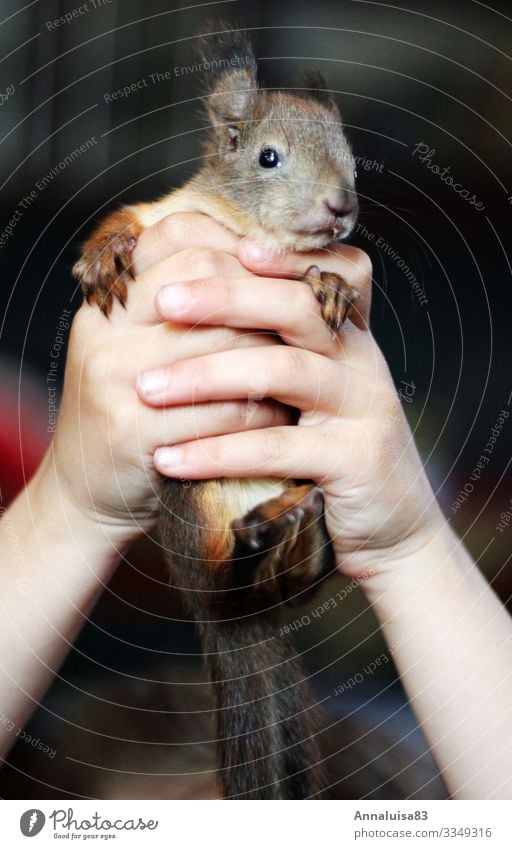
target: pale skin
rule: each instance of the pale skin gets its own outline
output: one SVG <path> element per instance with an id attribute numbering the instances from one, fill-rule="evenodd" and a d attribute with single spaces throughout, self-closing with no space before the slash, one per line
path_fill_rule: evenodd
<path id="1" fill-rule="evenodd" d="M 60 415 L 54 441 L 38 472 L 4 516 L 0 526 L 3 560 L 0 573 L 1 713 L 17 726 L 23 726 L 49 685 L 128 544 L 153 527 L 156 519 L 158 474 L 187 478 L 271 476 L 313 479 L 323 488 L 327 521 L 341 574 L 358 579 L 379 621 L 412 704 L 451 796 L 458 799 L 511 798 L 512 625 L 507 613 L 443 517 L 425 475 L 385 361 L 367 325 L 370 303 L 371 267 L 365 254 L 343 245 L 322 253 L 270 256 L 260 262 L 248 253 L 251 246 L 203 215 L 185 214 L 167 218 L 142 233 L 134 254 L 137 280 L 130 289 L 127 311 L 115 304 L 110 322 L 94 307 L 82 306 L 73 322 Z M 309 285 L 296 280 L 312 262 L 344 277 L 362 296 L 337 338 L 325 327 Z M 13 732 L 0 722 L 0 743 L 5 754 L 14 741 Z M 296 425 L 286 404 L 301 411 Z"/>

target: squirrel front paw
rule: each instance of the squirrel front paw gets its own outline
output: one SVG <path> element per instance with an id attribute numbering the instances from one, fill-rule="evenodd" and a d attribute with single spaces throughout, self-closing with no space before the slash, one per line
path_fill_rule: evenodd
<path id="1" fill-rule="evenodd" d="M 359 298 L 361 294 L 346 282 L 340 275 L 332 272 L 321 272 L 317 265 L 312 265 L 306 270 L 302 280 L 309 283 L 321 307 L 322 317 L 325 322 L 334 333 L 338 333 L 350 310 Z"/>
<path id="2" fill-rule="evenodd" d="M 84 245 L 81 258 L 73 266 L 72 273 L 79 283 L 85 298 L 89 304 L 96 303 L 108 318 L 111 311 L 114 296 L 125 306 L 127 296 L 127 285 L 134 277 L 132 266 L 132 253 L 136 245 L 138 237 L 143 229 L 132 213 L 122 210 L 112 215 L 99 225 Z"/>

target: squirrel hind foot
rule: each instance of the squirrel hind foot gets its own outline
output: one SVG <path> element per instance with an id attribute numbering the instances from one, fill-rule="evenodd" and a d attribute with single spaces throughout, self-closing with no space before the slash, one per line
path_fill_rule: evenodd
<path id="1" fill-rule="evenodd" d="M 325 549 L 331 546 L 323 520 L 323 497 L 320 489 L 311 483 L 286 489 L 282 494 L 259 505 L 242 518 L 233 522 L 231 526 L 235 537 L 235 543 L 232 561 L 243 560 L 250 563 L 257 561 L 253 583 L 269 590 L 273 589 L 282 600 L 287 600 L 291 594 L 307 589 L 321 576 L 325 565 Z M 235 572 L 243 582 L 244 568 L 241 562 Z"/>

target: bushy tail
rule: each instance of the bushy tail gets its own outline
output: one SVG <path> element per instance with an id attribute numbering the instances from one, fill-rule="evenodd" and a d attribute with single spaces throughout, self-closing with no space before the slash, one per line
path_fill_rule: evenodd
<path id="1" fill-rule="evenodd" d="M 320 791 L 322 786 L 319 764 L 320 758 L 315 739 L 315 715 L 314 700 L 290 638 L 279 633 L 279 615 L 260 614 L 229 621 L 204 624 L 200 627 L 207 666 L 213 686 L 216 714 L 216 733 L 220 764 L 220 777 L 226 798 L 251 799 L 304 799 Z"/>
<path id="2" fill-rule="evenodd" d="M 194 483 L 180 504 L 178 486 L 165 485 L 161 532 L 175 586 L 181 588 L 184 600 L 196 618 L 215 699 L 216 729 L 221 781 L 226 799 L 304 799 L 322 790 L 322 779 L 318 764 L 320 759 L 315 738 L 317 711 L 294 645 L 282 626 L 286 600 L 301 599 L 331 568 L 332 550 L 323 519 L 323 500 L 320 491 L 312 485 L 294 486 L 261 504 L 224 532 L 207 532 L 215 517 L 221 524 L 222 490 L 220 482 Z"/>

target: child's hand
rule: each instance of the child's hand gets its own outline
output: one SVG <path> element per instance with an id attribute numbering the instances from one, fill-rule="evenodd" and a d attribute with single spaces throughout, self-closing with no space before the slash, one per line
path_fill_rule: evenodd
<path id="1" fill-rule="evenodd" d="M 156 467 L 170 477 L 203 478 L 230 476 L 261 476 L 305 478 L 319 482 L 325 494 L 327 525 L 336 548 L 338 564 L 350 576 L 381 567 L 384 558 L 400 559 L 428 540 L 443 521 L 423 469 L 385 361 L 367 326 L 370 302 L 371 267 L 367 256 L 353 247 L 341 246 L 314 254 L 288 254 L 258 262 L 250 252 L 251 244 L 241 241 L 238 257 L 252 274 L 233 272 L 226 256 L 226 270 L 218 275 L 203 275 L 197 268 L 196 279 L 163 287 L 155 299 L 160 317 L 183 325 L 238 327 L 242 333 L 254 328 L 277 332 L 285 345 L 218 351 L 190 358 L 185 357 L 150 376 L 139 382 L 140 397 L 155 407 L 222 401 L 252 402 L 255 410 L 260 399 L 273 398 L 300 411 L 298 428 L 288 423 L 182 442 L 179 447 L 159 449 L 155 455 Z M 361 297 L 336 339 L 321 319 L 319 306 L 308 285 L 296 279 L 314 262 L 324 270 L 336 271 L 361 293 Z"/>
<path id="2" fill-rule="evenodd" d="M 182 250 L 186 234 L 181 228 L 182 219 L 173 222 L 163 221 L 143 233 L 134 253 L 136 281 L 130 285 L 126 311 L 116 302 L 109 321 L 96 306 L 82 305 L 73 322 L 66 365 L 65 382 L 56 434 L 39 476 L 48 482 L 43 491 L 78 509 L 79 515 L 105 526 L 122 542 L 138 535 L 153 524 L 157 514 L 160 479 L 153 465 L 153 455 L 157 447 L 212 436 L 285 423 L 291 419 L 284 407 L 271 401 L 251 406 L 248 414 L 247 400 L 218 401 L 192 406 L 173 405 L 166 410 L 153 408 L 141 402 L 136 390 L 137 377 L 142 372 L 221 350 L 240 351 L 249 347 L 273 345 L 277 341 L 262 334 L 247 336 L 223 327 L 173 327 L 160 322 L 153 300 L 163 281 L 170 283 L 202 276 L 211 277 L 242 268 L 234 256 L 208 250 L 203 216 L 184 216 L 187 224 L 199 220 L 202 238 L 196 237 L 197 248 Z M 227 237 L 234 252 L 239 241 L 215 224 L 215 241 L 225 248 Z"/>

